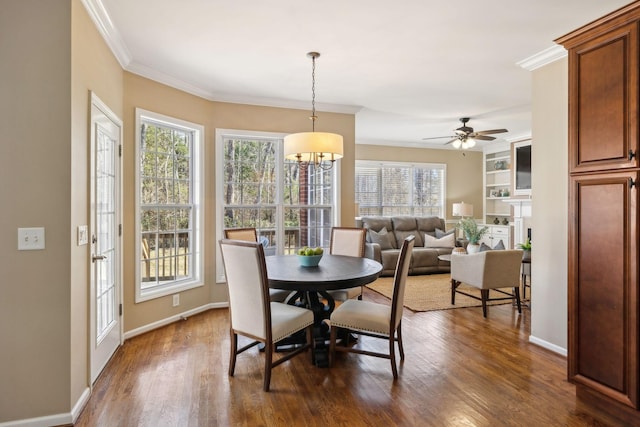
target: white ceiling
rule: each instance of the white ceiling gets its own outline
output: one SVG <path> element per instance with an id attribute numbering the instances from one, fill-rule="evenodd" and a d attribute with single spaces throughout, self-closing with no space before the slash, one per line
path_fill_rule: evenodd
<path id="1" fill-rule="evenodd" d="M 212 100 L 311 109 L 311 61 L 305 54 L 310 51 L 320 51 L 316 69 L 316 105 L 319 110 L 356 113 L 356 142 L 407 146 L 442 147 L 447 139 L 425 142 L 421 138 L 450 135 L 459 126 L 458 117 L 471 116 L 469 124 L 477 130 L 507 128 L 509 133 L 496 135 L 499 141 L 516 139 L 531 133 L 531 72 L 516 64 L 554 46 L 553 40 L 626 4 L 630 0 L 546 0 L 524 1 L 502 0 L 402 0 L 393 2 L 376 0 L 83 0 L 122 65 L 128 70 Z M 323 130 L 321 112 L 315 130 Z"/>

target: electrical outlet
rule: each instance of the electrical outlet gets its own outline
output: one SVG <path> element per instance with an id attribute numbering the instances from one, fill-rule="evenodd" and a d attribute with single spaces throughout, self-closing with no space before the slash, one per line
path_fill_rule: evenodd
<path id="1" fill-rule="evenodd" d="M 173 307 L 179 306 L 179 294 L 174 294 L 173 297 Z"/>
<path id="2" fill-rule="evenodd" d="M 18 228 L 18 250 L 40 250 L 45 249 L 45 231 L 44 227 L 38 227 L 36 228 Z"/>

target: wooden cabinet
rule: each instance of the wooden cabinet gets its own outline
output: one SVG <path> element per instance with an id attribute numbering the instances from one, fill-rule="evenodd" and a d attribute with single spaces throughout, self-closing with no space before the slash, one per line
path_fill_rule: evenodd
<path id="1" fill-rule="evenodd" d="M 568 367 L 571 380 L 632 408 L 638 408 L 638 292 L 637 187 L 631 183 L 638 181 L 638 171 L 577 175 L 570 177 L 570 210 L 572 217 L 569 226 L 571 244 L 569 248 L 569 354 Z"/>
<path id="2" fill-rule="evenodd" d="M 571 149 L 569 153 L 571 172 L 595 171 L 605 169 L 637 167 L 638 133 L 638 24 L 634 22 L 599 35 L 570 49 L 570 106 L 570 122 L 576 125 L 570 128 Z"/>
<path id="3" fill-rule="evenodd" d="M 556 40 L 569 50 L 569 218 L 568 307 L 569 313 L 568 378 L 576 384 L 577 397 L 611 412 L 631 425 L 640 425 L 639 396 L 639 324 L 638 271 L 640 264 L 638 257 L 638 178 L 640 172 L 637 155 L 638 145 L 638 99 L 640 2 L 636 2 Z"/>

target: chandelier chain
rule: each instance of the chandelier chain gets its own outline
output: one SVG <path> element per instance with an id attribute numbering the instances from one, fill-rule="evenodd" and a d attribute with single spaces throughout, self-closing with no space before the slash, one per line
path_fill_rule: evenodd
<path id="1" fill-rule="evenodd" d="M 315 105 L 315 77 L 316 59 L 317 55 L 311 55 L 312 59 L 312 115 L 310 118 L 312 121 L 312 131 L 315 132 L 315 122 L 317 118 L 316 114 Z"/>

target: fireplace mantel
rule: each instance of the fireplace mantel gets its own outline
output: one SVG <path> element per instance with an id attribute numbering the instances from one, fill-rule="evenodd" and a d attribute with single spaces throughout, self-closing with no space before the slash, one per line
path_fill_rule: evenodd
<path id="1" fill-rule="evenodd" d="M 505 203 L 512 205 L 514 209 L 514 218 L 518 218 L 531 217 L 532 205 L 532 199 L 525 199 L 511 198 L 502 200 Z"/>
<path id="2" fill-rule="evenodd" d="M 513 207 L 514 243 L 522 243 L 527 239 L 527 234 L 525 229 L 524 218 L 529 218 L 532 214 L 532 200 L 529 198 L 526 199 L 522 198 L 509 198 L 501 201 L 509 204 Z"/>

